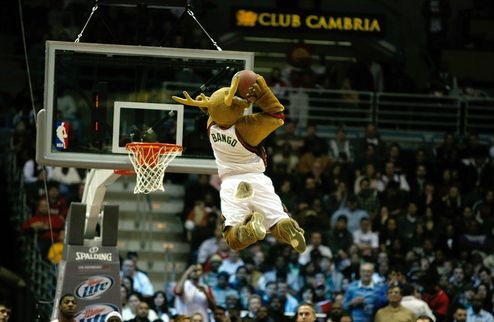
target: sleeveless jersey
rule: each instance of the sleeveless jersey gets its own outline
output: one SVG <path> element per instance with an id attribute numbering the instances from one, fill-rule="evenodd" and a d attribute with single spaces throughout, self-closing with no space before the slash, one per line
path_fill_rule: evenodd
<path id="1" fill-rule="evenodd" d="M 234 125 L 227 129 L 221 129 L 217 124 L 212 123 L 209 128 L 209 138 L 214 153 L 216 164 L 218 168 L 218 173 L 220 178 L 227 175 L 233 175 L 247 173 L 262 173 L 266 170 L 265 159 L 257 154 L 257 148 L 250 146 L 246 143 L 238 136 Z"/>

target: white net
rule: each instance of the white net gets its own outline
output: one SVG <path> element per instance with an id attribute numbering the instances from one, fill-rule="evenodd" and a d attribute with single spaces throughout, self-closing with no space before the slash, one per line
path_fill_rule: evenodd
<path id="1" fill-rule="evenodd" d="M 164 177 L 166 169 L 169 164 L 182 150 L 181 146 L 172 144 L 154 143 L 144 143 L 134 142 L 126 145 L 128 152 L 129 158 L 133 166 L 136 173 L 136 184 L 134 188 L 134 194 L 141 193 L 147 194 L 158 190 L 165 191 L 164 186 Z"/>

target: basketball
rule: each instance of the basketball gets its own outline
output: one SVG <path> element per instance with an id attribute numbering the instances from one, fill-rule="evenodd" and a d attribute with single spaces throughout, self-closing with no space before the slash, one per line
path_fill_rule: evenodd
<path id="1" fill-rule="evenodd" d="M 241 97 L 246 98 L 246 95 L 250 86 L 256 82 L 258 75 L 254 72 L 251 70 L 243 70 L 238 73 L 239 77 L 240 76 L 238 88 L 238 91 Z"/>

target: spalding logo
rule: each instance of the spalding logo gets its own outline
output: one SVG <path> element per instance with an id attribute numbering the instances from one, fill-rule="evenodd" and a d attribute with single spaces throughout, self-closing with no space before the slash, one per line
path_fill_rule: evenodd
<path id="1" fill-rule="evenodd" d="M 96 276 L 91 276 L 85 281 L 78 285 L 75 290 L 75 294 L 78 298 L 85 299 L 89 299 L 99 297 L 104 293 L 111 288 L 114 282 L 113 278 L 109 276 L 105 275 L 100 275 Z"/>
<path id="2" fill-rule="evenodd" d="M 86 306 L 84 310 L 77 313 L 76 318 L 75 316 L 75 321 L 82 322 L 104 322 L 107 315 L 114 311 L 120 311 L 116 305 L 108 303 L 103 304 L 97 304 Z"/>

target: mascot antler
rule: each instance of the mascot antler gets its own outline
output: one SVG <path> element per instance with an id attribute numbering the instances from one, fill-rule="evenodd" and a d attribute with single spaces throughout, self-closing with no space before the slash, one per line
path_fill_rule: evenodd
<path id="1" fill-rule="evenodd" d="M 240 82 L 240 77 L 237 73 L 232 79 L 230 87 L 224 87 L 220 88 L 213 93 L 209 97 L 202 93 L 195 99 L 192 99 L 186 91 L 183 92 L 185 98 L 175 96 L 171 96 L 173 100 L 181 104 L 198 107 L 209 114 L 210 120 L 220 125 L 228 127 L 238 121 L 243 114 L 244 109 L 249 107 L 250 103 L 245 99 L 235 96 Z"/>
<path id="2" fill-rule="evenodd" d="M 209 107 L 210 102 L 210 98 L 203 93 L 200 94 L 197 99 L 192 99 L 190 95 L 189 95 L 187 91 L 183 91 L 184 98 L 176 96 L 172 96 L 172 99 L 179 103 L 186 105 L 199 107 L 201 108 L 205 108 Z M 240 78 L 239 75 L 235 75 L 232 79 L 231 85 L 228 92 L 224 98 L 224 104 L 227 106 L 231 106 L 236 92 L 238 88 Z"/>

